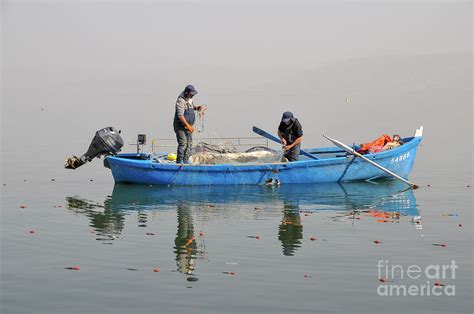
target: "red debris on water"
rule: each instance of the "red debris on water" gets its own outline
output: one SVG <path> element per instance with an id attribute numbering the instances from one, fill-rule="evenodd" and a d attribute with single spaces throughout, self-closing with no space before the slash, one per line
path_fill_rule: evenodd
<path id="1" fill-rule="evenodd" d="M 160 272 L 160 268 L 155 268 L 154 267 L 153 272 Z"/>
<path id="2" fill-rule="evenodd" d="M 27 208 L 27 206 L 25 205 L 20 205 L 20 208 L 25 209 L 23 208 Z"/>
<path id="3" fill-rule="evenodd" d="M 221 273 L 225 274 L 232 275 L 232 276 L 236 274 L 236 273 L 232 271 L 230 272 L 226 272 L 228 271 L 224 272 Z"/>
<path id="4" fill-rule="evenodd" d="M 252 235 L 246 236 L 249 238 L 260 239 L 260 236 L 259 235 L 253 236 L 254 235 Z"/>
<path id="5" fill-rule="evenodd" d="M 448 246 L 445 244 L 440 244 L 436 243 L 431 245 L 435 246 L 446 247 Z"/>
<path id="6" fill-rule="evenodd" d="M 372 241 L 376 244 L 378 244 L 382 243 L 382 242 L 378 240 L 376 240 Z"/>
<path id="7" fill-rule="evenodd" d="M 317 238 L 315 237 L 310 237 L 310 240 L 313 241 L 317 240 Z"/>
<path id="8" fill-rule="evenodd" d="M 202 237 L 204 236 L 204 234 L 201 230 L 201 232 L 199 232 L 199 236 Z"/>
<path id="9" fill-rule="evenodd" d="M 384 277 L 380 277 L 379 280 L 379 281 L 383 283 L 387 281 Z"/>
<path id="10" fill-rule="evenodd" d="M 73 270 L 79 271 L 80 270 L 80 266 L 70 266 L 72 267 L 67 267 L 64 269 Z"/>
<path id="11" fill-rule="evenodd" d="M 438 281 L 437 281 L 433 284 L 437 287 L 440 287 L 445 286 L 445 285 Z"/>

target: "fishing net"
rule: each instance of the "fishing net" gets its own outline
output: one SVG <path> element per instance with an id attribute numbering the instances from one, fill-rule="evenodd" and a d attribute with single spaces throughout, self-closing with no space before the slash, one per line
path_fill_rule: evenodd
<path id="1" fill-rule="evenodd" d="M 212 144 L 201 142 L 195 147 L 194 152 L 189 158 L 189 162 L 193 164 L 248 164 L 269 163 L 280 162 L 284 158 L 282 153 L 262 146 L 253 147 L 244 152 L 240 152 L 229 142 L 217 144 Z"/>

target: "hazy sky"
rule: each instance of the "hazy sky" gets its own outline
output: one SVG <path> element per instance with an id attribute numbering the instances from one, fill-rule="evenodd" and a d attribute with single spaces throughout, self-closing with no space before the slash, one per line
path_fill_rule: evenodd
<path id="1" fill-rule="evenodd" d="M 176 97 L 186 84 L 193 83 L 200 92 L 195 101 L 207 104 L 206 136 L 250 136 L 252 124 L 270 130 L 276 127 L 283 111 L 292 110 L 303 123 L 306 145 L 327 144 L 320 134 L 328 133 L 349 142 L 367 140 L 384 133 L 398 132 L 408 136 L 422 123 L 432 136 L 445 136 L 444 141 L 459 133 L 472 133 L 472 1 L 466 1 L 343 1 L 46 1 L 4 1 L 2 8 L 2 156 L 9 156 L 16 150 L 27 149 L 17 143 L 29 143 L 28 150 L 53 152 L 60 161 L 66 155 L 83 153 L 96 129 L 111 125 L 121 129 L 128 142 L 134 141 L 137 133 L 146 133 L 151 138 L 174 136 L 171 125 Z"/>

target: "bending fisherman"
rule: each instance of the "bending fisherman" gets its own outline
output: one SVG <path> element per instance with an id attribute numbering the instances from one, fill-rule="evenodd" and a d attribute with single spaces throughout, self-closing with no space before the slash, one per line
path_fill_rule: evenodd
<path id="1" fill-rule="evenodd" d="M 289 112 L 284 112 L 282 117 L 281 122 L 278 128 L 278 135 L 281 140 L 283 145 L 284 155 L 289 161 L 297 161 L 299 157 L 301 147 L 301 143 L 303 138 L 303 132 L 302 127 L 299 121 L 294 117 L 293 113 Z"/>

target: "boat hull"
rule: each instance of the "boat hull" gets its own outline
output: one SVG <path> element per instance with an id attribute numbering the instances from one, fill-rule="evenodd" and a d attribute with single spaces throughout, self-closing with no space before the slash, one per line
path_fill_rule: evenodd
<path id="1" fill-rule="evenodd" d="M 270 182 L 284 184 L 340 182 L 366 180 L 386 177 L 391 176 L 359 158 L 336 157 L 332 158 L 323 158 L 316 160 L 304 160 L 288 163 L 281 163 L 242 165 L 178 165 L 170 163 L 158 163 L 149 158 L 144 154 L 123 154 L 115 156 L 110 156 L 105 159 L 105 163 L 111 170 L 115 181 L 142 184 L 165 185 L 257 185 L 266 184 Z M 422 137 L 406 138 L 406 144 L 395 149 L 364 156 L 404 178 L 408 178 L 414 164 L 417 151 Z M 326 151 L 335 151 L 332 147 Z M 318 150 L 307 150 L 311 152 Z"/>

